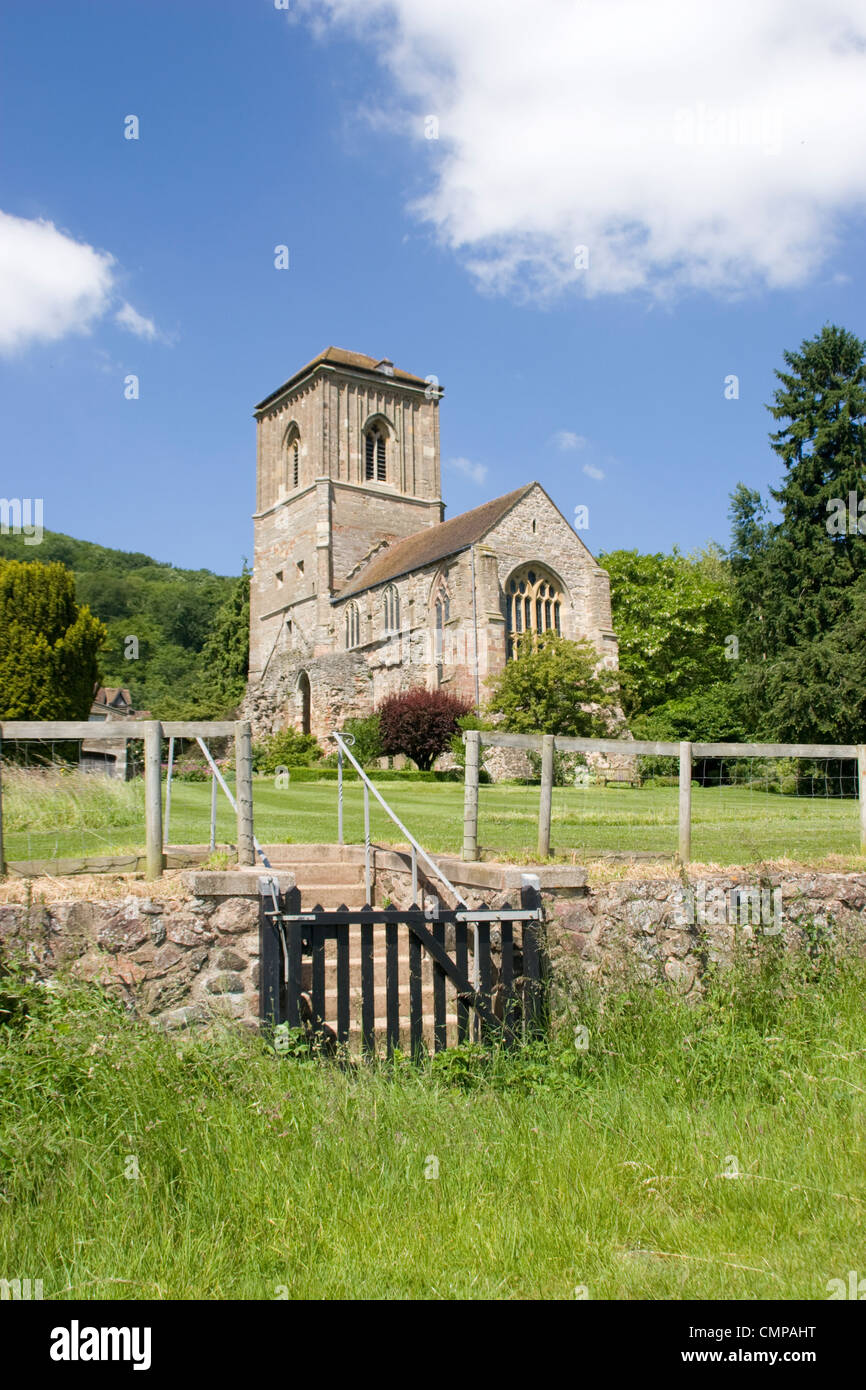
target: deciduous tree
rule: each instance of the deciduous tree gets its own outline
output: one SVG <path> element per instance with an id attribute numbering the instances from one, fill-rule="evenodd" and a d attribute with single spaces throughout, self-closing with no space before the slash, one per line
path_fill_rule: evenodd
<path id="1" fill-rule="evenodd" d="M 535 638 L 526 635 L 519 644 L 517 653 L 492 684 L 488 710 L 503 716 L 503 729 L 514 732 L 547 733 L 578 737 L 609 736 L 615 723 L 619 689 L 616 673 L 599 666 L 599 654 L 589 642 L 569 640 L 554 633 L 546 633 Z"/>

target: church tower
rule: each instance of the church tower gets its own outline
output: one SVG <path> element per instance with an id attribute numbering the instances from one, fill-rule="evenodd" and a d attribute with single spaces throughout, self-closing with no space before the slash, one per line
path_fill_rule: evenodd
<path id="1" fill-rule="evenodd" d="M 310 658 L 329 655 L 339 645 L 331 599 L 340 593 L 360 566 L 382 547 L 442 522 L 438 405 L 441 389 L 434 377 L 423 379 L 394 367 L 391 361 L 329 347 L 257 406 L 257 493 L 254 520 L 254 571 L 251 589 L 250 678 L 261 678 L 276 653 L 288 650 Z"/>

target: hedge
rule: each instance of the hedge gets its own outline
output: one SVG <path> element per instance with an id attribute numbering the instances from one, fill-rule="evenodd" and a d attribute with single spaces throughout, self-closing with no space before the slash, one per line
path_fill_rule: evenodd
<path id="1" fill-rule="evenodd" d="M 414 769 L 368 769 L 367 773 L 372 782 L 463 782 L 464 774 L 462 769 L 433 770 L 424 772 Z M 291 781 L 300 782 L 336 782 L 338 778 L 338 769 L 332 767 L 310 766 L 294 766 L 287 769 Z M 344 767 L 344 780 L 349 781 L 359 781 L 359 776 L 352 767 Z M 257 774 L 261 779 L 271 774 Z"/>

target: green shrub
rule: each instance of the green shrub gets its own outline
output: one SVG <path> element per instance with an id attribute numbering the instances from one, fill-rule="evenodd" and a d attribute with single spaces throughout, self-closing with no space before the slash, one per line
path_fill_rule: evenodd
<path id="1" fill-rule="evenodd" d="M 185 759 L 172 763 L 172 780 L 201 783 L 209 781 L 212 775 L 208 766 L 204 761 L 198 761 Z M 165 778 L 168 774 L 168 767 L 167 763 L 163 765 Z"/>
<path id="2" fill-rule="evenodd" d="M 317 741 L 310 735 L 301 734 L 291 727 L 268 736 L 262 743 L 253 745 L 253 771 L 273 774 L 281 767 L 295 767 L 309 765 L 320 760 L 323 755 Z"/>
<path id="3" fill-rule="evenodd" d="M 341 732 L 351 735 L 354 739 L 354 744 L 350 744 L 352 753 L 361 765 L 365 766 L 384 755 L 379 716 L 375 713 L 365 718 L 354 718 L 346 721 Z"/>

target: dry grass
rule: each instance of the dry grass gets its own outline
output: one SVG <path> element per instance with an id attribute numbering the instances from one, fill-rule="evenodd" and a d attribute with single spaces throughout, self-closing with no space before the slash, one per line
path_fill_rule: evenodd
<path id="1" fill-rule="evenodd" d="M 79 874 L 62 877 L 46 875 L 34 878 L 8 877 L 0 881 L 0 904 L 58 903 L 78 900 L 101 901 L 123 898 L 131 895 L 142 898 L 153 898 L 184 901 L 190 896 L 183 883 L 182 870 L 171 870 L 164 873 L 160 879 L 148 882 L 142 873 L 126 874 Z"/>

